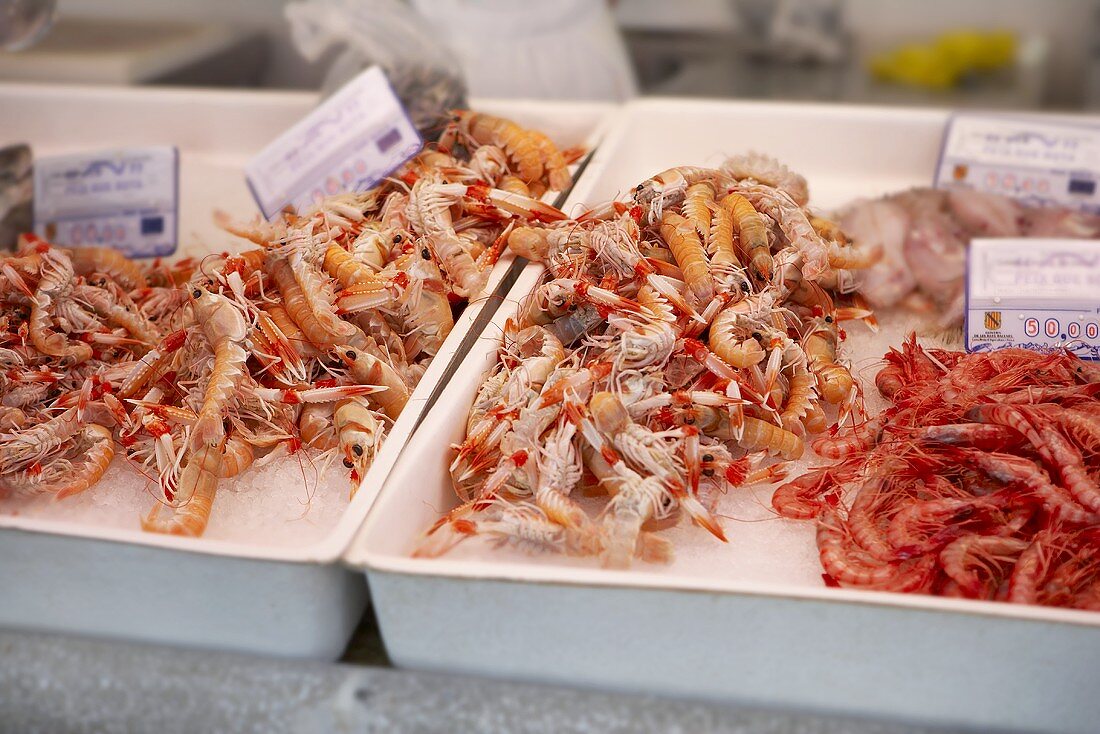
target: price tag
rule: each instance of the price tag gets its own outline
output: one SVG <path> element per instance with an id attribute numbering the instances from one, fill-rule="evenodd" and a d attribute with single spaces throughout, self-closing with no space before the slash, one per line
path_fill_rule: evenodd
<path id="1" fill-rule="evenodd" d="M 1046 120 L 957 113 L 949 120 L 934 181 L 936 188 L 964 187 L 1009 196 L 1031 205 L 1056 204 L 1080 210 L 1100 213 L 1100 192 L 1097 187 L 1100 176 L 1100 125 L 1054 122 Z"/>
<path id="2" fill-rule="evenodd" d="M 964 329 L 967 351 L 987 351 L 1007 347 L 1019 347 L 1041 350 L 1065 347 L 1086 359 L 1100 360 L 1100 240 L 1003 238 L 1005 239 L 972 239 L 968 252 L 967 283 L 967 309 Z"/>
<path id="3" fill-rule="evenodd" d="M 265 148 L 246 167 L 246 176 L 254 197 L 265 217 L 270 218 L 289 205 L 300 211 L 325 196 L 371 188 L 419 151 L 423 142 L 382 72 L 378 67 L 371 67 L 352 80 Z"/>
<path id="4" fill-rule="evenodd" d="M 34 187 L 33 216 L 35 232 L 50 241 L 65 246 L 110 246 L 132 257 L 160 257 L 174 254 L 177 245 L 178 201 L 178 151 L 172 146 L 154 146 L 39 158 L 34 161 Z"/>

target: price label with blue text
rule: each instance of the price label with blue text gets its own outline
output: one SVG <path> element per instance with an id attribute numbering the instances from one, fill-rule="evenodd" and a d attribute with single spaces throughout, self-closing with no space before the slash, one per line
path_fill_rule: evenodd
<path id="1" fill-rule="evenodd" d="M 422 141 L 382 71 L 376 67 L 371 67 L 353 79 L 255 156 L 246 167 L 246 178 L 264 217 L 271 218 L 288 206 L 300 211 L 324 197 L 346 192 L 370 189 L 420 150 Z"/>
<path id="2" fill-rule="evenodd" d="M 34 162 L 34 188 L 33 215 L 35 232 L 55 244 L 66 246 L 105 246 L 114 248 L 131 257 L 161 257 L 173 254 L 177 247 L 179 166 L 177 149 L 170 146 L 153 146 L 38 158 Z"/>
<path id="3" fill-rule="evenodd" d="M 964 187 L 1007 196 L 1032 205 L 1055 204 L 1085 211 L 1100 213 L 1100 125 L 1077 122 L 1063 122 L 1050 119 L 964 113 L 955 115 L 949 120 L 934 181 L 936 188 Z"/>
<path id="4" fill-rule="evenodd" d="M 1008 347 L 1046 350 L 1064 347 L 1087 359 L 1100 360 L 1100 240 L 1003 238 L 1005 239 L 972 239 L 968 253 L 965 335 L 967 351 L 986 351 Z"/>

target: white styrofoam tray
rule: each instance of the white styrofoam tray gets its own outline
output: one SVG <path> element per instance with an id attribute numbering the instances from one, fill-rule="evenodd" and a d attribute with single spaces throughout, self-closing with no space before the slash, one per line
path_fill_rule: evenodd
<path id="1" fill-rule="evenodd" d="M 340 654 L 367 603 L 362 578 L 336 563 L 366 515 L 430 396 L 481 310 L 493 310 L 498 301 L 490 296 L 466 307 L 376 456 L 359 492 L 327 534 L 304 542 L 237 532 L 228 539 L 171 537 L 141 531 L 136 513 L 127 528 L 0 514 L 0 626 L 58 630 L 141 640 L 330 659 Z M 196 255 L 251 246 L 215 228 L 211 214 L 219 208 L 246 222 L 259 212 L 243 180 L 243 165 L 255 152 L 315 106 L 315 94 L 195 90 L 95 89 L 0 85 L 0 131 L 4 140 L 31 142 L 36 155 L 127 145 L 174 144 L 180 150 L 180 255 Z M 564 145 L 580 145 L 592 136 L 612 108 L 607 105 L 488 101 L 477 102 L 478 109 L 507 116 L 543 130 Z M 493 269 L 487 292 L 492 293 L 514 263 L 506 256 Z"/>
<path id="2" fill-rule="evenodd" d="M 1100 704 L 1091 675 L 1100 656 L 1100 616 L 1086 612 L 824 587 L 810 524 L 776 519 L 769 509 L 770 488 L 730 491 L 720 506 L 730 544 L 720 544 L 700 529 L 682 524 L 671 531 L 677 558 L 668 566 L 642 564 L 625 571 L 601 570 L 593 560 L 523 555 L 470 540 L 438 560 L 409 556 L 428 526 L 456 503 L 447 470 L 448 444 L 462 440 L 469 407 L 484 375 L 495 361 L 502 326 L 543 273 L 540 265 L 528 265 L 494 316 L 478 351 L 468 355 L 402 455 L 346 559 L 365 568 L 387 652 L 397 665 L 567 684 L 999 728 L 1090 731 L 1100 719 Z M 629 103 L 570 196 L 567 208 L 604 201 L 671 165 L 716 164 L 726 155 L 753 149 L 770 153 L 809 179 L 812 203 L 822 208 L 931 181 L 946 112 L 897 109 L 653 99 Z M 869 380 L 886 341 L 850 327 L 847 348 L 857 374 Z M 884 319 L 884 331 L 899 342 L 905 319 Z"/>

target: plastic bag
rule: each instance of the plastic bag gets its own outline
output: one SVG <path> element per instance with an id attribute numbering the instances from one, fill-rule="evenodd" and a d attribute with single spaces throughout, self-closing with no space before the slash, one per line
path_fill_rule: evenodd
<path id="1" fill-rule="evenodd" d="M 444 44 L 434 37 L 429 24 L 402 0 L 298 0 L 287 5 L 284 12 L 290 24 L 292 38 L 300 53 L 309 61 L 315 61 L 334 44 L 342 44 L 346 47 L 329 70 L 322 87 L 322 92 L 326 97 L 368 66 L 377 65 L 382 68 L 414 124 L 426 140 L 437 138 L 450 109 L 466 107 L 467 88 L 458 59 Z"/>
<path id="2" fill-rule="evenodd" d="M 27 144 L 14 144 L 0 149 L 0 251 L 10 251 L 15 249 L 18 236 L 26 232 L 31 232 L 33 227 L 32 214 L 33 182 L 32 152 Z"/>

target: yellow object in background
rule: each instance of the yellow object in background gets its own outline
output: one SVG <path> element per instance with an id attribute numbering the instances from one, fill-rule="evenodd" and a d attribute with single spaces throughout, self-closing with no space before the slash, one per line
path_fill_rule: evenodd
<path id="1" fill-rule="evenodd" d="M 945 33 L 928 44 L 909 44 L 872 58 L 870 62 L 870 71 L 878 80 L 934 89 L 944 89 L 956 86 L 966 77 L 978 73 L 990 72 L 1013 65 L 1015 61 L 1017 44 L 1015 35 L 1008 32 L 982 32 L 961 30 Z"/>

